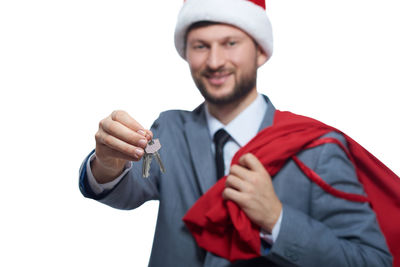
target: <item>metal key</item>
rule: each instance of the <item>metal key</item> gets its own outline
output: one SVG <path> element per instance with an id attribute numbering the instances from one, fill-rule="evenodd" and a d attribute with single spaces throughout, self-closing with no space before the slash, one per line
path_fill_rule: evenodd
<path id="1" fill-rule="evenodd" d="M 153 157 L 155 157 L 160 167 L 161 172 L 165 174 L 165 168 L 161 160 L 161 158 L 158 152 L 161 147 L 161 145 L 159 141 L 159 139 L 152 139 L 148 144 L 144 151 L 145 151 L 145 153 L 143 157 L 142 174 L 143 177 L 146 178 L 149 176 L 150 166 Z"/>
<path id="2" fill-rule="evenodd" d="M 143 157 L 142 168 L 142 175 L 145 179 L 146 178 L 149 176 L 150 165 L 152 160 L 153 155 L 145 152 Z"/>

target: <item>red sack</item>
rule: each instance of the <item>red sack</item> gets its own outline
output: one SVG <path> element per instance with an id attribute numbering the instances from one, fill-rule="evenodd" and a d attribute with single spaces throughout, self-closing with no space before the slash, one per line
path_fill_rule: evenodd
<path id="1" fill-rule="evenodd" d="M 280 170 L 288 159 L 293 159 L 308 178 L 315 182 L 330 194 L 350 201 L 369 202 L 376 214 L 379 224 L 394 258 L 394 266 L 400 266 L 400 228 L 397 224 L 400 220 L 400 178 L 382 163 L 352 139 L 336 129 L 313 119 L 286 112 L 276 111 L 273 125 L 263 130 L 236 153 L 230 165 L 237 164 L 240 157 L 247 153 L 251 153 L 258 158 L 272 177 Z M 183 219 L 186 225 L 191 232 L 199 246 L 215 254 L 232 261 L 240 259 L 248 259 L 261 256 L 260 229 L 250 221 L 243 211 L 233 201 L 224 201 L 222 198 L 226 177 L 223 177 L 192 206 Z M 337 190 L 327 184 L 314 172 L 302 163 L 296 156 L 300 151 L 326 143 L 334 143 L 340 146 L 346 153 L 355 166 L 358 179 L 363 186 L 367 196 L 345 193 Z M 319 138 L 331 131 L 336 131 L 345 137 L 348 144 L 348 149 L 334 138 Z"/>

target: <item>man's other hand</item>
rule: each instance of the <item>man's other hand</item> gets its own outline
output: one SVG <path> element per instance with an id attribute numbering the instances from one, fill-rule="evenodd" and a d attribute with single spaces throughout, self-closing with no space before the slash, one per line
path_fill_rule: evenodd
<path id="1" fill-rule="evenodd" d="M 272 229 L 279 218 L 282 208 L 282 204 L 275 193 L 270 175 L 259 160 L 253 154 L 244 154 L 239 161 L 239 165 L 232 165 L 226 181 L 226 187 L 223 192 L 223 198 L 234 202 L 242 209 L 252 222 L 256 224 L 266 231 L 271 233 Z"/>

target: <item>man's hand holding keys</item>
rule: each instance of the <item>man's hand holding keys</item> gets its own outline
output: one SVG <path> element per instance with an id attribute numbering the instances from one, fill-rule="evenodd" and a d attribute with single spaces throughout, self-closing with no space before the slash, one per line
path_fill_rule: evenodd
<path id="1" fill-rule="evenodd" d="M 96 157 L 91 166 L 93 174 L 97 181 L 102 184 L 112 181 L 121 174 L 127 161 L 139 161 L 144 154 L 144 150 L 149 142 L 153 137 L 151 130 L 147 130 L 128 114 L 127 112 L 118 110 L 113 112 L 99 123 L 99 129 L 95 135 L 96 145 Z"/>

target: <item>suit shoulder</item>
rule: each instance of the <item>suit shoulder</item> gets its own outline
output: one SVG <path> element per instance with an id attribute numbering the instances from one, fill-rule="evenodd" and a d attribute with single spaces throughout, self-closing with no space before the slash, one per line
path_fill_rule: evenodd
<path id="1" fill-rule="evenodd" d="M 203 105 L 201 105 L 192 111 L 184 110 L 169 110 L 161 112 L 159 116 L 152 126 L 154 128 L 156 128 L 161 124 L 168 127 L 176 127 L 176 126 L 180 127 L 186 123 L 186 122 L 196 120 L 201 116 L 203 108 Z"/>
<path id="2" fill-rule="evenodd" d="M 332 132 L 329 132 L 321 137 L 322 138 L 334 138 L 341 142 L 343 145 L 347 147 L 347 143 L 346 139 L 343 134 L 340 133 L 335 131 L 330 131 Z"/>

